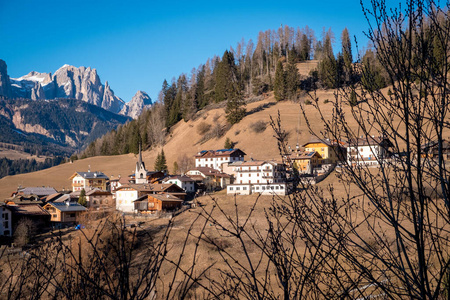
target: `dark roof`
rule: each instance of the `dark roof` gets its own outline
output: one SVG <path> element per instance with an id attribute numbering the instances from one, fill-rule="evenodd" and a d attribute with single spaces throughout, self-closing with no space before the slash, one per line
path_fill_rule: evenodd
<path id="1" fill-rule="evenodd" d="M 83 211 L 87 210 L 86 209 L 85 207 L 77 203 L 69 202 L 71 203 L 63 202 L 54 202 L 48 204 L 51 205 L 57 209 L 64 212 Z"/>
<path id="2" fill-rule="evenodd" d="M 309 159 L 313 158 L 314 156 L 321 157 L 319 153 L 315 151 L 307 151 L 309 152 L 304 152 L 297 156 L 291 156 L 290 159 L 292 160 Z"/>
<path id="3" fill-rule="evenodd" d="M 49 202 L 63 202 L 69 200 L 69 202 L 72 198 L 71 195 L 67 194 L 64 194 L 63 196 L 55 200 Z M 76 199 L 75 197 L 72 199 Z"/>
<path id="4" fill-rule="evenodd" d="M 311 136 L 308 142 L 302 145 L 302 147 L 304 147 L 309 144 L 316 143 L 322 143 L 328 146 L 334 146 L 338 145 L 339 146 L 343 146 L 344 144 L 342 141 L 326 139 L 322 139 L 313 136 L 312 138 Z"/>
<path id="5" fill-rule="evenodd" d="M 36 195 L 40 197 L 43 196 L 48 196 L 57 193 L 57 191 L 52 187 L 27 187 L 18 190 L 19 193 L 23 193 L 25 195 Z"/>
<path id="6" fill-rule="evenodd" d="M 96 171 L 97 172 L 78 172 L 78 171 L 75 173 L 86 179 L 109 179 L 104 173 Z M 75 174 L 70 177 L 73 178 Z"/>
<path id="7" fill-rule="evenodd" d="M 109 192 L 101 189 L 95 188 L 91 190 L 87 192 L 86 191 L 86 196 L 95 195 L 93 194 L 106 195 L 111 195 L 113 194 Z"/>
<path id="8" fill-rule="evenodd" d="M 48 212 L 39 205 L 37 204 L 30 204 L 26 205 L 10 205 L 6 206 L 11 210 L 13 214 L 20 216 L 40 216 L 38 215 L 44 216 L 49 215 L 49 212 Z"/>
<path id="9" fill-rule="evenodd" d="M 159 183 L 153 184 L 150 183 L 146 184 L 135 184 L 130 183 L 123 185 L 116 190 L 120 190 L 125 188 L 129 188 L 142 192 L 148 192 L 152 193 L 165 192 L 169 190 L 170 189 L 174 189 L 181 192 L 184 192 L 184 190 L 175 184 L 168 183 L 164 184 Z"/>
<path id="10" fill-rule="evenodd" d="M 164 182 L 172 179 L 177 179 L 183 182 L 193 182 L 194 180 L 188 176 L 184 175 L 171 175 L 173 176 L 166 177 L 164 180 Z"/>
<path id="11" fill-rule="evenodd" d="M 216 157 L 221 156 L 219 157 L 226 156 L 231 156 L 242 155 L 246 155 L 242 150 L 238 149 L 220 149 L 218 150 L 205 150 L 201 151 L 195 155 L 196 158 L 203 157 Z"/>
<path id="12" fill-rule="evenodd" d="M 154 194 L 144 195 L 133 201 L 134 202 L 146 202 L 149 196 L 157 199 L 163 201 L 176 201 L 183 202 L 183 200 L 171 194 L 166 193 L 163 193 L 159 194 Z"/>
<path id="13" fill-rule="evenodd" d="M 393 146 L 391 142 L 386 138 L 384 138 L 380 136 L 368 136 L 364 138 L 357 138 L 352 140 L 347 143 L 347 147 L 357 147 L 362 146 L 379 145 L 386 148 L 391 147 Z"/>
<path id="14" fill-rule="evenodd" d="M 157 194 L 149 195 L 154 198 L 155 198 L 164 202 L 165 201 L 174 201 L 183 202 L 183 200 L 175 196 L 166 193 L 164 194 Z"/>

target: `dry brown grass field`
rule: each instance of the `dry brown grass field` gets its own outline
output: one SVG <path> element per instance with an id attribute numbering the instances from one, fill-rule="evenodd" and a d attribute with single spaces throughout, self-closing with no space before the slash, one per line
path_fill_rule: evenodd
<path id="1" fill-rule="evenodd" d="M 164 148 L 168 166 L 171 171 L 174 162 L 184 155 L 194 160 L 193 156 L 199 151 L 207 149 L 222 149 L 227 137 L 236 143 L 236 147 L 242 149 L 247 155 L 246 159 L 279 159 L 279 153 L 273 131 L 268 123 L 265 132 L 257 133 L 250 129 L 250 125 L 258 121 L 269 122 L 271 116 L 276 117 L 279 110 L 280 112 L 283 126 L 289 134 L 289 145 L 294 148 L 298 140 L 300 144 L 306 143 L 311 136 L 308 130 L 300 110 L 300 104 L 288 101 L 276 102 L 272 95 L 263 100 L 247 104 L 247 111 L 260 107 L 266 107 L 261 110 L 248 115 L 239 123 L 234 125 L 219 139 L 213 138 L 201 144 L 202 136 L 198 134 L 197 127 L 202 121 L 212 125 L 216 123 L 226 125 L 224 109 L 220 108 L 206 111 L 194 121 L 185 122 L 181 121 L 173 128 L 167 139 Z M 86 171 L 90 167 L 90 171 L 101 171 L 111 178 L 124 177 L 133 173 L 137 156 L 132 154 L 118 156 L 94 157 L 63 164 L 52 168 L 31 173 L 10 176 L 0 179 L 0 198 L 9 197 L 12 192 L 16 190 L 18 186 L 52 186 L 56 189 L 70 189 L 71 182 L 69 178 L 75 171 Z M 333 91 L 322 91 L 318 93 L 319 103 L 328 117 L 332 114 L 332 102 L 326 104 L 322 103 L 326 99 L 333 99 Z M 161 151 L 160 147 L 143 152 L 143 159 L 148 169 L 152 170 L 157 154 Z M 322 126 L 319 121 L 318 115 L 312 105 L 307 105 L 306 110 L 307 115 L 318 121 L 311 124 L 316 130 L 320 130 Z M 298 126 L 300 118 L 300 128 Z"/>

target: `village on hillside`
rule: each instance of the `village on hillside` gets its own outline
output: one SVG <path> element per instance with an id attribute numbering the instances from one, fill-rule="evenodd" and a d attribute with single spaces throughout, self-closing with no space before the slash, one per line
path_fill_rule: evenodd
<path id="1" fill-rule="evenodd" d="M 192 158 L 195 162 L 195 167 L 181 174 L 169 174 L 165 171 L 151 171 L 147 169 L 140 148 L 134 172 L 127 177 L 109 178 L 101 171 L 75 170 L 70 178 L 72 189 L 57 191 L 52 187 L 20 187 L 8 197 L 0 207 L 0 235 L 5 241 L 10 243 L 15 231 L 21 223 L 27 222 L 41 231 L 84 225 L 79 223 L 83 214 L 99 214 L 117 211 L 125 215 L 142 216 L 153 218 L 172 216 L 199 204 L 196 200 L 198 196 L 223 190 L 229 195 L 248 195 L 257 193 L 261 195 L 276 195 L 283 196 L 291 193 L 303 183 L 314 184 L 322 180 L 334 170 L 345 164 L 355 166 L 376 167 L 387 161 L 392 162 L 401 154 L 391 153 L 392 144 L 387 138 L 371 136 L 348 142 L 325 140 L 312 138 L 304 145 L 296 145 L 295 149 L 289 148 L 289 153 L 283 156 L 281 161 L 245 159 L 246 153 L 240 149 L 203 150 L 199 152 Z M 437 144 L 423 145 L 423 154 L 432 157 L 437 150 Z M 444 143 L 446 153 L 450 152 L 450 144 Z"/>

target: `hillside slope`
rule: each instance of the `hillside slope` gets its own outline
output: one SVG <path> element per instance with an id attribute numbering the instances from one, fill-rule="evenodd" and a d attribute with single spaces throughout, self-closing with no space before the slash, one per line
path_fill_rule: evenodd
<path id="1" fill-rule="evenodd" d="M 172 170 L 173 162 L 185 155 L 193 161 L 193 155 L 204 149 L 218 149 L 223 148 L 227 136 L 236 144 L 236 148 L 242 149 L 247 155 L 246 159 L 278 159 L 279 155 L 277 145 L 272 128 L 267 123 L 267 128 L 262 133 L 256 133 L 250 128 L 252 124 L 258 121 L 269 122 L 270 116 L 276 117 L 279 110 L 280 112 L 283 126 L 289 133 L 289 145 L 294 148 L 298 140 L 301 145 L 310 139 L 310 134 L 307 128 L 298 103 L 288 102 L 277 102 L 271 96 L 263 100 L 247 105 L 247 111 L 257 111 L 247 115 L 240 123 L 234 125 L 219 139 L 213 138 L 201 144 L 202 136 L 198 133 L 197 127 L 203 122 L 213 125 L 217 123 L 226 126 L 224 108 L 219 108 L 201 112 L 199 116 L 193 121 L 186 122 L 182 121 L 173 127 L 171 134 L 167 138 L 167 142 L 164 148 L 169 169 Z M 75 172 L 90 169 L 104 172 L 108 177 L 127 176 L 134 172 L 134 167 L 137 157 L 133 154 L 117 156 L 105 156 L 93 157 L 68 163 L 37 172 L 5 177 L 0 180 L 0 198 L 8 197 L 19 185 L 26 186 L 52 186 L 57 189 L 70 188 L 69 177 Z M 157 154 L 162 150 L 158 148 L 143 152 L 143 158 L 148 168 L 152 170 Z M 334 91 L 321 91 L 318 95 L 320 104 L 325 99 L 332 99 Z M 331 114 L 333 107 L 331 103 L 321 104 L 327 114 Z M 317 114 L 311 105 L 306 107 L 307 113 L 310 117 Z M 319 123 L 311 125 L 320 130 L 321 125 Z M 300 130 L 297 129 L 300 117 Z"/>

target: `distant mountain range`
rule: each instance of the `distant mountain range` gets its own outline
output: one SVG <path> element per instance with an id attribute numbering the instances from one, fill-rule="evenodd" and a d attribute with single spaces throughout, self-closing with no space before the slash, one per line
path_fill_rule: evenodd
<path id="1" fill-rule="evenodd" d="M 127 103 L 117 96 L 116 96 L 106 80 L 103 86 L 96 70 L 89 67 L 81 67 L 77 68 L 69 65 L 65 65 L 58 69 L 53 75 L 50 73 L 41 73 L 33 71 L 19 78 L 10 78 L 7 71 L 7 64 L 2 60 L 0 60 L 0 96 L 10 99 L 29 99 L 34 101 L 60 99 L 64 98 L 80 100 L 97 106 L 114 113 L 136 118 L 146 108 L 152 105 L 152 101 L 148 94 L 142 91 L 138 91 L 134 97 Z"/>
<path id="2" fill-rule="evenodd" d="M 4 99 L 0 98 L 0 142 L 21 146 L 28 153 L 49 156 L 61 155 L 66 156 L 70 155 L 75 151 L 83 148 L 92 141 L 115 128 L 119 125 L 131 120 L 131 118 L 113 113 L 91 104 L 74 99 L 65 99 L 34 101 L 27 99 Z"/>
<path id="3" fill-rule="evenodd" d="M 152 100 L 145 92 L 140 91 L 127 103 L 115 95 L 107 81 L 103 86 L 95 68 L 81 67 L 77 68 L 69 65 L 64 65 L 53 74 L 49 73 L 41 73 L 33 71 L 28 74 L 18 78 L 10 78 L 7 71 L 7 64 L 0 59 L 0 142 L 19 146 L 27 153 L 50 156 L 61 155 L 65 156 L 70 155 L 76 151 L 82 149 L 92 141 L 118 126 L 138 117 L 144 109 L 152 105 Z"/>

